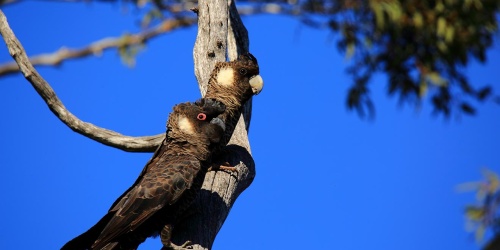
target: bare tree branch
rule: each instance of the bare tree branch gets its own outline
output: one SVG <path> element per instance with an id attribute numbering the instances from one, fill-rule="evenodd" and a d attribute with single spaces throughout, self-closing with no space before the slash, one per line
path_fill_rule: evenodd
<path id="1" fill-rule="evenodd" d="M 65 61 L 71 59 L 76 59 L 91 56 L 101 55 L 104 51 L 124 47 L 143 44 L 152 39 L 180 28 L 188 27 L 196 23 L 196 19 L 182 15 L 175 15 L 177 16 L 163 21 L 158 25 L 148 30 L 130 35 L 124 35 L 120 37 L 114 37 L 104 38 L 82 48 L 75 49 L 63 47 L 56 51 L 51 53 L 46 53 L 33 56 L 29 58 L 32 65 L 36 67 L 41 66 L 59 66 Z M 300 9 L 291 7 L 291 5 L 283 5 L 272 3 L 242 6 L 236 11 L 241 15 L 271 14 L 296 15 L 300 15 Z M 19 67 L 16 62 L 0 63 L 0 77 L 20 72 Z M 172 13 L 180 13 L 187 12 L 192 6 L 192 4 L 183 3 L 179 4 L 171 4 L 167 6 Z M 62 2 L 87 2 L 87 0 L 54 0 Z M 11 1 L 18 1 L 16 0 L 8 0 Z"/>
<path id="2" fill-rule="evenodd" d="M 9 50 L 9 52 L 19 66 L 25 78 L 29 81 L 51 110 L 60 120 L 74 131 L 103 144 L 131 152 L 153 152 L 161 142 L 165 135 L 164 133 L 153 136 L 137 137 L 125 136 L 116 132 L 99 127 L 87 122 L 82 121 L 67 110 L 48 83 L 43 79 L 30 62 L 22 46 L 10 28 L 4 14 L 0 9 L 0 32 Z"/>
<path id="3" fill-rule="evenodd" d="M 11 5 L 16 3 L 20 3 L 20 0 L 0 0 L 0 6 L 4 7 L 8 5 Z"/>
<path id="4" fill-rule="evenodd" d="M 105 50 L 143 44 L 151 39 L 179 28 L 187 27 L 195 24 L 196 20 L 195 18 L 180 17 L 166 20 L 153 28 L 146 31 L 130 35 L 126 35 L 119 37 L 105 38 L 95 42 L 83 48 L 75 49 L 62 48 L 53 53 L 34 56 L 29 60 L 33 66 L 59 66 L 64 60 L 80 58 L 93 55 L 101 55 Z M 19 65 L 15 62 L 11 62 L 0 65 L 0 77 L 8 74 L 17 73 L 19 70 Z"/>
<path id="5" fill-rule="evenodd" d="M 237 174 L 220 171 L 207 173 L 202 189 L 187 213 L 189 214 L 181 223 L 177 224 L 173 232 L 172 241 L 179 246 L 188 240 L 193 243 L 193 249 L 200 250 L 207 250 L 211 248 L 217 234 L 222 226 L 238 196 L 251 184 L 255 176 L 255 164 L 251 155 L 247 132 L 247 127 L 249 120 L 245 121 L 251 111 L 251 101 L 246 104 L 245 112 L 241 117 L 230 140 L 226 150 L 225 160 L 238 169 Z M 199 0 L 199 7 L 198 34 L 194 50 L 195 71 L 202 93 L 205 93 L 210 73 L 217 61 L 225 61 L 227 57 L 232 60 L 236 59 L 237 55 L 248 51 L 248 34 L 240 19 L 233 1 L 229 0 Z"/>
<path id="6" fill-rule="evenodd" d="M 180 245 L 189 240 L 193 242 L 193 249 L 210 249 L 232 206 L 237 198 L 251 183 L 255 175 L 255 164 L 251 155 L 247 132 L 252 104 L 248 102 L 245 109 L 245 114 L 241 116 L 225 152 L 224 160 L 237 168 L 237 173 L 227 173 L 223 171 L 211 172 L 207 174 L 201 191 L 196 200 L 188 212 L 188 216 L 176 226 L 172 238 L 173 243 Z M 205 92 L 211 70 L 217 61 L 225 61 L 227 57 L 234 60 L 238 54 L 248 51 L 248 33 L 241 22 L 234 3 L 227 0 L 201 0 L 199 14 L 199 31 L 194 51 L 196 74 L 199 81 L 200 89 Z M 73 130 L 83 135 L 102 143 L 128 151 L 153 151 L 163 138 L 164 134 L 150 137 L 130 137 L 119 134 L 82 121 L 67 111 L 50 86 L 39 74 L 31 64 L 24 50 L 8 25 L 5 15 L 0 10 L 0 31 L 13 58 L 17 62 L 22 73 L 44 100 L 55 115 Z"/>
<path id="7" fill-rule="evenodd" d="M 81 3 L 100 2 L 114 2 L 114 0 L 38 0 L 36 1 L 51 2 L 72 3 Z M 25 0 L 0 0 L 0 6 L 4 7 L 8 5 L 24 2 L 28 2 Z"/>

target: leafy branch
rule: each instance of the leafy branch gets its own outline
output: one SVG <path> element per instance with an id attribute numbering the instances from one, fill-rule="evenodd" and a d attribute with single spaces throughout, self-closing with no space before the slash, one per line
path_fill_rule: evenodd
<path id="1" fill-rule="evenodd" d="M 471 190 L 476 192 L 477 203 L 473 205 L 467 205 L 465 208 L 465 214 L 467 221 L 467 229 L 475 232 L 476 241 L 481 242 L 483 239 L 486 232 L 490 230 L 495 234 L 494 239 L 486 245 L 485 249 L 499 249 L 492 246 L 499 247 L 500 243 L 497 238 L 500 238 L 500 219 L 499 215 L 500 201 L 500 180 L 497 174 L 489 170 L 484 169 L 483 172 L 484 180 L 476 182 L 465 183 L 460 185 L 459 188 L 463 190 Z"/>
<path id="2" fill-rule="evenodd" d="M 159 36 L 160 35 L 170 32 L 176 29 L 190 26 L 196 24 L 196 18 L 190 18 L 180 17 L 167 19 L 154 27 L 145 31 L 134 34 L 127 34 L 120 37 L 112 37 L 101 39 L 83 48 L 77 49 L 62 48 L 52 53 L 33 56 L 29 60 L 33 66 L 58 66 L 68 59 L 76 59 L 89 56 L 97 55 L 101 55 L 105 50 L 118 49 L 122 58 L 128 65 L 133 65 L 134 55 L 129 53 L 138 47 L 143 45 L 150 40 Z M 0 77 L 19 72 L 19 65 L 15 62 L 11 62 L 0 65 Z"/>

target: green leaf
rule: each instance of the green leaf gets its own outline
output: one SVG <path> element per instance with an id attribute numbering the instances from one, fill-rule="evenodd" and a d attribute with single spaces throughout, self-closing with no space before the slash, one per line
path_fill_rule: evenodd
<path id="1" fill-rule="evenodd" d="M 475 6 L 477 10 L 481 10 L 483 8 L 483 4 L 482 4 L 481 0 L 474 0 L 473 3 L 474 1 L 474 6 Z"/>
<path id="2" fill-rule="evenodd" d="M 371 0 L 370 2 L 370 6 L 373 11 L 375 15 L 375 17 L 376 25 L 377 29 L 382 29 L 384 25 L 384 15 L 382 5 L 377 3 L 377 1 Z"/>
<path id="3" fill-rule="evenodd" d="M 446 79 L 442 78 L 438 72 L 432 72 L 428 74 L 427 73 L 427 78 L 435 85 L 440 87 L 444 87 L 448 84 L 447 83 Z"/>
<path id="4" fill-rule="evenodd" d="M 144 44 L 129 44 L 131 37 L 129 34 L 125 34 L 120 38 L 121 40 L 121 44 L 118 48 L 118 52 L 121 59 L 124 64 L 130 67 L 134 67 L 135 65 L 135 59 L 138 53 L 144 49 Z"/>
<path id="5" fill-rule="evenodd" d="M 445 36 L 446 28 L 446 21 L 444 17 L 439 17 L 437 21 L 437 26 L 436 35 L 439 37 L 443 37 Z"/>
<path id="6" fill-rule="evenodd" d="M 354 55 L 355 49 L 355 44 L 353 43 L 348 43 L 347 46 L 346 58 L 349 59 Z"/>
<path id="7" fill-rule="evenodd" d="M 439 13 L 444 11 L 445 10 L 445 6 L 442 1 L 437 1 L 436 5 L 435 6 L 435 10 Z"/>
<path id="8" fill-rule="evenodd" d="M 483 240 L 485 232 L 485 228 L 486 229 L 484 225 L 479 225 L 477 229 L 475 234 L 475 238 L 477 242 L 481 242 Z"/>
<path id="9" fill-rule="evenodd" d="M 463 5 L 463 9 L 466 11 L 467 11 L 469 10 L 471 5 L 472 5 L 473 1 L 474 0 L 465 0 Z"/>
<path id="10" fill-rule="evenodd" d="M 446 30 L 445 37 L 445 42 L 449 44 L 453 42 L 455 32 L 455 28 L 452 26 L 448 26 Z"/>
<path id="11" fill-rule="evenodd" d="M 426 96 L 426 95 L 428 91 L 428 86 L 426 82 L 427 81 L 422 80 L 419 85 L 419 97 L 421 98 L 425 96 Z"/>
<path id="12" fill-rule="evenodd" d="M 394 24 L 398 24 L 401 22 L 399 22 L 401 18 L 402 14 L 401 7 L 399 1 L 391 1 L 391 2 L 384 4 L 385 9 L 391 20 Z"/>
<path id="13" fill-rule="evenodd" d="M 466 210 L 465 213 L 468 219 L 475 221 L 479 221 L 482 220 L 485 214 L 484 208 L 480 207 L 473 206 L 469 205 L 471 206 L 467 206 L 465 210 Z"/>
<path id="14" fill-rule="evenodd" d="M 144 28 L 149 26 L 153 21 L 161 19 L 162 15 L 161 11 L 157 9 L 153 9 L 145 14 L 141 22 L 141 26 L 144 27 Z"/>
<path id="15" fill-rule="evenodd" d="M 423 17 L 421 13 L 419 12 L 415 12 L 412 17 L 415 27 L 420 28 L 423 26 Z"/>
<path id="16" fill-rule="evenodd" d="M 437 46 L 439 50 L 443 53 L 446 53 L 448 50 L 448 48 L 445 42 L 441 40 L 438 40 L 437 42 Z"/>
<path id="17" fill-rule="evenodd" d="M 487 180 L 488 184 L 488 188 L 487 192 L 491 194 L 493 194 L 497 192 L 499 188 L 499 185 L 500 183 L 498 175 L 492 171 L 485 168 L 485 169 L 482 170 L 483 174 Z"/>

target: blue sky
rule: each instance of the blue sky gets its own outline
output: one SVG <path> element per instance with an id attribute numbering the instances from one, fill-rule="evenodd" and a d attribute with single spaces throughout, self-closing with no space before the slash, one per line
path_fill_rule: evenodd
<path id="1" fill-rule="evenodd" d="M 479 115 L 449 121 L 432 116 L 428 101 L 419 112 L 408 106 L 398 106 L 396 98 L 386 98 L 385 77 L 377 76 L 372 82 L 372 94 L 377 112 L 375 121 L 365 121 L 345 108 L 345 96 L 351 80 L 344 72 L 350 61 L 337 51 L 332 34 L 324 30 L 312 30 L 287 17 L 259 16 L 243 19 L 250 33 L 252 53 L 258 58 L 265 85 L 263 92 L 255 98 L 250 137 L 257 175 L 252 185 L 240 196 L 215 241 L 213 249 L 352 249 L 459 250 L 480 249 L 464 228 L 463 207 L 475 201 L 473 193 L 457 193 L 456 186 L 461 183 L 480 179 L 482 166 L 500 173 L 500 107 L 491 103 L 479 105 Z M 88 229 L 104 214 L 114 200 L 132 184 L 151 154 L 125 152 L 102 145 L 71 131 L 54 116 L 26 80 L 19 74 L 1 79 L 0 168 L 2 199 L 0 210 L 2 215 L 0 249 L 58 249 L 67 241 Z M 138 57 L 135 68 L 125 67 L 114 50 L 100 56 L 66 62 L 58 68 L 40 68 L 39 71 L 52 86 L 68 109 L 82 120 L 129 135 L 149 135 L 163 132 L 167 116 L 174 104 L 197 99 L 200 95 L 193 72 L 192 49 L 196 34 L 196 26 L 152 40 Z M 13 30 L 30 55 L 54 51 L 63 46 L 78 48 L 104 37 L 138 31 L 139 13 L 132 8 L 127 10 L 116 4 L 76 4 L 24 2 L 3 9 Z M 500 92 L 500 46 L 498 42 L 488 54 L 489 62 L 485 65 L 472 65 L 465 71 L 476 85 L 491 84 Z M 159 239 L 146 241 L 139 249 L 160 249 Z M 3 44 L 0 48 L 0 63 L 12 60 Z"/>

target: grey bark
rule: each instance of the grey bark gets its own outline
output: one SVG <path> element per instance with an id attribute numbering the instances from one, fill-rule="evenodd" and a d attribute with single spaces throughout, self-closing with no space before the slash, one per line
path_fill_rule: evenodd
<path id="1" fill-rule="evenodd" d="M 39 54 L 28 59 L 33 66 L 59 66 L 69 59 L 77 59 L 90 56 L 98 56 L 107 50 L 130 46 L 143 44 L 154 38 L 158 37 L 163 34 L 170 32 L 179 28 L 191 26 L 196 22 L 195 18 L 179 17 L 165 20 L 151 29 L 134 34 L 117 37 L 107 37 L 94 42 L 82 48 L 70 48 L 62 47 L 55 52 Z M 0 77 L 11 74 L 18 73 L 20 69 L 16 61 L 0 64 Z"/>
<path id="2" fill-rule="evenodd" d="M 247 136 L 250 122 L 251 100 L 244 107 L 244 112 L 238 123 L 227 147 L 226 161 L 237 168 L 237 172 L 230 173 L 222 171 L 209 172 L 206 177 L 201 192 L 183 220 L 174 230 L 172 240 L 174 244 L 181 245 L 187 241 L 191 241 L 193 249 L 211 249 L 216 236 L 228 215 L 230 210 L 237 198 L 251 183 L 255 175 L 255 165 L 250 151 L 250 147 Z M 238 55 L 248 51 L 248 34 L 240 18 L 233 1 L 223 0 L 199 0 L 198 34 L 194 49 L 195 72 L 202 94 L 206 92 L 209 76 L 216 62 L 236 59 Z M 46 103 L 51 111 L 64 123 L 74 131 L 104 144 L 127 151 L 138 152 L 153 152 L 163 139 L 164 134 L 154 136 L 138 137 L 125 136 L 80 120 L 66 109 L 50 86 L 36 70 L 31 63 L 22 46 L 8 25 L 6 17 L 0 9 L 0 32 L 5 41 L 11 55 L 15 60 L 24 76 L 31 84 Z"/>
<path id="3" fill-rule="evenodd" d="M 189 210 L 184 220 L 174 228 L 172 239 L 174 244 L 181 245 L 188 240 L 193 243 L 192 248 L 198 250 L 211 249 L 216 236 L 222 226 L 238 196 L 250 185 L 255 176 L 255 164 L 252 158 L 247 134 L 250 122 L 251 100 L 245 105 L 245 111 L 240 119 L 228 144 L 226 159 L 232 166 L 236 166 L 238 170 L 235 174 L 222 171 L 214 171 L 207 174 L 201 191 L 196 200 Z M 248 52 L 248 34 L 240 18 L 233 1 L 221 0 L 200 0 L 198 12 L 198 33 L 194 48 L 195 73 L 202 94 L 206 93 L 209 76 L 216 62 L 236 59 L 239 54 Z"/>
<path id="4" fill-rule="evenodd" d="M 103 144 L 127 151 L 140 152 L 153 152 L 161 142 L 166 134 L 163 133 L 155 136 L 133 137 L 123 135 L 114 131 L 99 127 L 87 122 L 84 122 L 67 110 L 47 81 L 38 73 L 29 60 L 23 47 L 10 28 L 4 14 L 0 9 L 0 32 L 8 48 L 10 54 L 15 60 L 24 76 L 31 84 L 46 103 L 49 108 L 60 120 L 74 131 Z"/>

